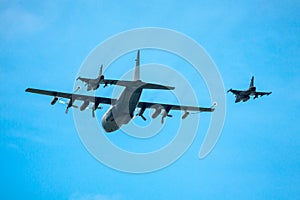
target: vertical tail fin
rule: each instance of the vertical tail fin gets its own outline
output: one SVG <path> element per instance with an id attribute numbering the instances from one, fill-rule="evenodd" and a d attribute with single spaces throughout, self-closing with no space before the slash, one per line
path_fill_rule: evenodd
<path id="1" fill-rule="evenodd" d="M 254 87 L 254 76 L 252 76 L 249 88 Z"/>
<path id="2" fill-rule="evenodd" d="M 136 63 L 134 73 L 134 81 L 139 80 L 140 80 L 140 50 L 138 50 L 136 60 L 135 59 Z"/>
<path id="3" fill-rule="evenodd" d="M 102 76 L 103 75 L 102 71 L 103 73 L 103 63 L 100 68 L 99 76 Z"/>

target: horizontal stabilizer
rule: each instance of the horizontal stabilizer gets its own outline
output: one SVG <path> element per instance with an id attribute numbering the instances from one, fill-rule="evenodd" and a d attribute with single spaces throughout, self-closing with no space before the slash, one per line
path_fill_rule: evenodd
<path id="1" fill-rule="evenodd" d="M 157 84 L 147 83 L 142 86 L 144 90 L 145 89 L 154 89 L 169 90 L 174 90 L 175 88 L 176 87 L 168 86 L 161 85 Z"/>
<path id="2" fill-rule="evenodd" d="M 176 88 L 171 86 L 166 86 L 158 84 L 148 83 L 139 80 L 135 81 L 119 80 L 114 80 L 104 79 L 104 84 L 109 85 L 107 84 L 113 85 L 117 85 L 127 87 L 142 87 L 144 89 L 157 89 L 168 90 L 172 90 Z"/>

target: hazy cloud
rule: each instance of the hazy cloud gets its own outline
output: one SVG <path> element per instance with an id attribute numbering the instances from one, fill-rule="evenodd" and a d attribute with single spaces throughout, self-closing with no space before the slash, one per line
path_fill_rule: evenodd
<path id="1" fill-rule="evenodd" d="M 6 7 L 0 10 L 0 34 L 4 36 L 9 38 L 17 36 L 24 34 L 28 34 L 33 33 L 41 29 L 43 25 L 42 20 L 42 18 L 37 15 L 26 10 L 20 6 L 18 5 L 12 4 L 14 5 L 9 5 Z"/>

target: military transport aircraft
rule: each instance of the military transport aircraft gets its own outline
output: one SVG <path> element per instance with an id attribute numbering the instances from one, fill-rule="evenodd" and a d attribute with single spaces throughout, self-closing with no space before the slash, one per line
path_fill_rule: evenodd
<path id="1" fill-rule="evenodd" d="M 226 92 L 232 92 L 235 96 L 236 98 L 235 103 L 237 103 L 241 101 L 245 102 L 249 100 L 250 98 L 250 96 L 254 96 L 253 99 L 255 99 L 259 97 L 260 96 L 269 95 L 273 92 L 256 92 L 256 87 L 254 85 L 254 76 L 252 76 L 249 88 L 246 90 L 236 90 L 230 89 Z"/>
<path id="2" fill-rule="evenodd" d="M 169 113 L 170 110 L 180 110 L 185 111 L 181 119 L 185 119 L 189 114 L 189 111 L 209 112 L 213 112 L 216 104 L 207 108 L 192 106 L 174 105 L 149 102 L 143 102 L 139 101 L 143 89 L 152 89 L 173 90 L 173 87 L 150 83 L 147 83 L 140 80 L 140 66 L 139 62 L 140 52 L 138 50 L 137 55 L 133 81 L 117 80 L 103 79 L 98 83 L 101 84 L 108 85 L 106 84 L 124 86 L 125 88 L 118 99 L 107 98 L 105 97 L 91 96 L 73 93 L 68 93 L 53 91 L 36 89 L 27 87 L 26 92 L 36 93 L 44 95 L 53 96 L 54 98 L 51 103 L 53 106 L 59 99 L 59 97 L 69 99 L 67 104 L 66 113 L 70 107 L 78 107 L 73 104 L 76 101 L 84 101 L 80 107 L 81 111 L 85 110 L 92 103 L 92 116 L 95 116 L 94 111 L 99 108 L 99 104 L 107 104 L 112 105 L 103 116 L 101 121 L 103 127 L 106 132 L 112 132 L 118 130 L 123 125 L 127 123 L 136 116 L 140 116 L 143 120 L 147 120 L 143 115 L 144 111 L 149 108 L 156 110 L 152 115 L 152 118 L 156 118 L 160 113 L 162 116 L 161 123 L 163 123 L 165 117 L 173 117 Z M 138 114 L 134 115 L 135 108 L 139 108 Z"/>

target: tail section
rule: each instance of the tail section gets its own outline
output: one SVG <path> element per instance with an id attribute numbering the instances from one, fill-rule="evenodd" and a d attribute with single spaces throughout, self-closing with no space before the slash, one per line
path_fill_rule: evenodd
<path id="1" fill-rule="evenodd" d="M 103 74 L 103 63 L 100 68 L 99 76 L 102 76 Z"/>
<path id="2" fill-rule="evenodd" d="M 134 73 L 134 81 L 140 80 L 140 50 L 138 50 L 136 60 L 135 59 L 136 63 Z"/>
<path id="3" fill-rule="evenodd" d="M 167 90 L 171 90 L 175 89 L 175 87 L 162 85 L 158 84 L 142 82 L 140 79 L 140 50 L 137 51 L 136 63 L 134 71 L 134 74 L 133 81 L 117 80 L 112 80 L 117 82 L 113 83 L 110 84 L 113 84 L 118 85 L 126 87 L 139 87 L 143 89 L 154 89 Z"/>
<path id="4" fill-rule="evenodd" d="M 249 87 L 250 88 L 254 87 L 254 76 L 252 76 L 251 81 Z"/>

